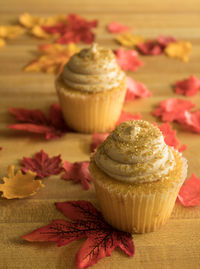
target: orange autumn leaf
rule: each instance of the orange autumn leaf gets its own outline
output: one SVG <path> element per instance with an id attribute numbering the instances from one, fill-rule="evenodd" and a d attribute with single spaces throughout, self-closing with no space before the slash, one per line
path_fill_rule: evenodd
<path id="1" fill-rule="evenodd" d="M 0 184 L 0 191 L 3 192 L 2 197 L 9 199 L 19 198 L 23 198 L 34 195 L 40 188 L 44 186 L 40 180 L 35 180 L 36 175 L 37 174 L 29 170 L 26 174 L 22 174 L 21 170 L 18 170 L 15 175 L 14 170 L 14 165 L 10 165 L 8 169 L 8 177 L 4 177 L 3 180 L 4 184 Z"/>
<path id="2" fill-rule="evenodd" d="M 176 58 L 181 60 L 185 62 L 188 62 L 189 60 L 189 56 L 192 48 L 192 44 L 189 42 L 184 41 L 180 41 L 178 42 L 174 42 L 169 44 L 165 49 L 165 53 L 166 53 L 168 57 L 172 58 Z"/>
<path id="3" fill-rule="evenodd" d="M 116 37 L 116 41 L 122 45 L 128 47 L 128 48 L 132 48 L 136 46 L 140 43 L 144 42 L 144 38 L 142 36 L 134 35 L 130 33 L 124 33 L 126 34 L 119 35 Z"/>
<path id="4" fill-rule="evenodd" d="M 21 27 L 17 25 L 1 25 L 0 28 L 0 38 L 9 39 L 14 39 L 19 36 L 23 34 L 24 34 L 25 30 Z"/>
<path id="5" fill-rule="evenodd" d="M 78 47 L 73 43 L 68 44 L 70 45 L 65 46 L 58 44 L 50 44 L 39 46 L 39 49 L 42 54 L 39 57 L 24 68 L 24 71 L 28 72 L 32 71 L 36 72 L 40 72 L 53 73 L 53 72 L 58 73 L 62 72 L 64 66 L 68 61 L 73 54 L 79 51 Z"/>
<path id="6" fill-rule="evenodd" d="M 4 39 L 2 38 L 0 38 L 0 48 L 1 48 L 5 47 L 6 43 Z"/>

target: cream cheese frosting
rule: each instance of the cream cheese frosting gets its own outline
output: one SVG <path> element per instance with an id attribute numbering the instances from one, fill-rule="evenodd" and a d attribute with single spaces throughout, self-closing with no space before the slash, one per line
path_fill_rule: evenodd
<path id="1" fill-rule="evenodd" d="M 124 73 L 117 64 L 115 56 L 113 52 L 109 49 L 101 47 L 94 43 L 90 48 L 81 50 L 79 53 L 73 55 L 65 66 L 62 75 L 62 77 L 66 85 L 72 88 L 72 89 L 89 92 L 98 92 L 108 90 L 118 86 L 125 77 Z"/>
<path id="2" fill-rule="evenodd" d="M 157 127 L 148 122 L 140 120 L 136 120 L 134 121 L 128 121 L 121 124 L 116 128 L 100 146 L 94 154 L 94 159 L 97 166 L 108 175 L 117 180 L 133 183 L 141 183 L 155 181 L 167 177 L 169 171 L 173 169 L 175 165 L 175 161 L 173 151 L 173 149 L 165 144 L 163 135 Z"/>

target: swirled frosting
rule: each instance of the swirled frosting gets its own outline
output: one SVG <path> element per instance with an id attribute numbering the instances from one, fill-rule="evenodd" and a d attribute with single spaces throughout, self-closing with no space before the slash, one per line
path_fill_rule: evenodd
<path id="1" fill-rule="evenodd" d="M 67 85 L 73 89 L 78 90 L 89 92 L 97 92 L 112 89 L 113 87 L 117 87 L 125 76 L 124 72 L 120 68 L 117 63 L 115 56 L 111 50 L 106 48 L 103 48 L 94 43 L 90 48 L 81 50 L 79 53 L 73 55 L 65 66 L 62 75 L 62 77 L 66 85 Z"/>
<path id="2" fill-rule="evenodd" d="M 167 146 L 164 141 L 164 138 L 160 130 L 155 126 L 148 122 L 140 120 L 136 120 L 134 121 L 128 121 L 121 124 L 116 128 L 100 146 L 97 150 L 94 156 L 95 163 L 100 169 L 113 178 L 122 181 L 133 183 L 140 183 L 156 181 L 168 175 L 169 171 L 174 168 L 175 162 L 174 155 L 171 147 Z"/>

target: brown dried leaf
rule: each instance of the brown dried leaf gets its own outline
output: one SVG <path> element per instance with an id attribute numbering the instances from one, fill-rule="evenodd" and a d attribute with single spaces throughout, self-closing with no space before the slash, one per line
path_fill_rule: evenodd
<path id="1" fill-rule="evenodd" d="M 0 191 L 3 192 L 2 197 L 9 199 L 20 198 L 22 198 L 34 195 L 40 188 L 44 186 L 40 180 L 35 180 L 36 175 L 37 174 L 29 170 L 26 174 L 22 174 L 21 170 L 18 170 L 15 175 L 14 170 L 14 165 L 10 165 L 8 169 L 8 178 L 4 177 L 3 180 L 4 184 L 0 184 Z"/>
<path id="2" fill-rule="evenodd" d="M 189 60 L 189 56 L 192 48 L 192 44 L 190 42 L 180 41 L 178 42 L 169 43 L 169 44 L 165 49 L 165 53 L 171 58 L 176 58 L 181 60 L 185 62 L 188 62 Z"/>

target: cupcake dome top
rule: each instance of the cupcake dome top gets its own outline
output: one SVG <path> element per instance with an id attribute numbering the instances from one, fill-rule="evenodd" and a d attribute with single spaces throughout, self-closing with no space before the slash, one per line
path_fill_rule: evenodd
<path id="1" fill-rule="evenodd" d="M 159 129 L 154 125 L 146 121 L 140 120 L 135 120 L 122 123 L 113 131 L 97 150 L 94 157 L 96 165 L 107 174 L 113 178 L 124 181 L 133 182 L 144 182 L 155 181 L 168 174 L 175 164 L 174 157 L 172 149 L 165 144 L 163 135 Z"/>
<path id="2" fill-rule="evenodd" d="M 125 75 L 118 65 L 114 53 L 110 49 L 102 47 L 94 43 L 91 47 L 82 50 L 78 53 L 73 55 L 65 66 L 62 75 L 64 82 L 70 87 L 76 90 L 91 92 L 98 92 L 104 90 L 109 90 L 113 88 L 118 86 L 125 77 Z"/>

